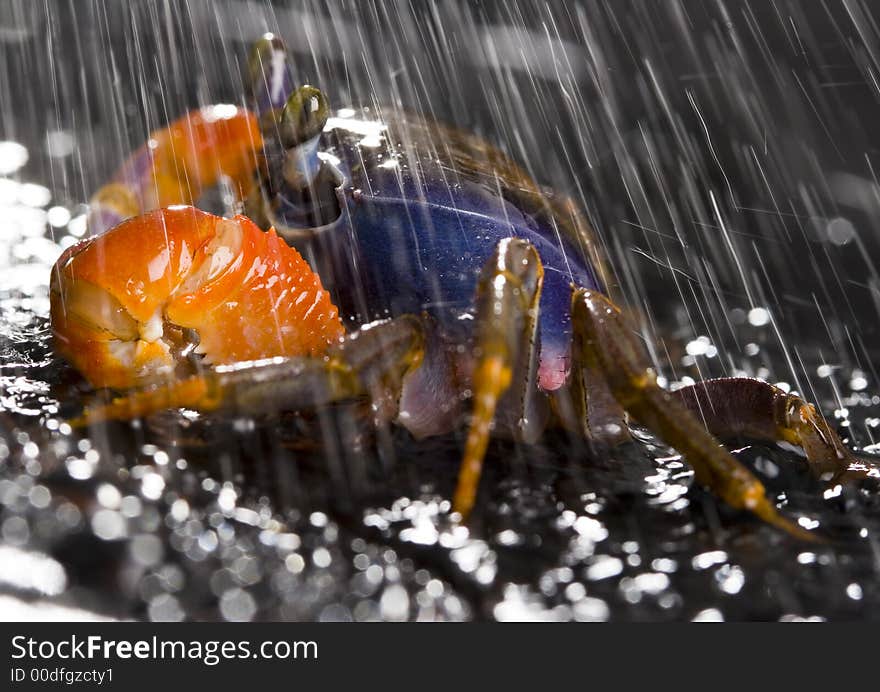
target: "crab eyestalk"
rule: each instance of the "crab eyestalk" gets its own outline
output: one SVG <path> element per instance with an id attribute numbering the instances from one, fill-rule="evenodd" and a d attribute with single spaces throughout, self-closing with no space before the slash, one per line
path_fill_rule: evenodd
<path id="1" fill-rule="evenodd" d="M 304 85 L 295 90 L 288 99 L 281 113 L 279 128 L 285 152 L 283 175 L 288 184 L 295 189 L 301 189 L 310 185 L 318 174 L 321 164 L 318 154 L 318 141 L 329 116 L 329 105 L 325 95 L 318 88 L 308 85 Z"/>
<path id="2" fill-rule="evenodd" d="M 292 147 L 308 141 L 318 136 L 326 124 L 329 114 L 329 105 L 326 97 L 320 89 L 310 85 L 303 85 L 291 93 L 284 106 L 281 117 L 281 131 L 285 146 Z"/>
<path id="3" fill-rule="evenodd" d="M 254 43 L 249 56 L 247 72 L 251 96 L 253 100 L 254 108 L 259 116 L 282 108 L 288 96 L 294 87 L 293 77 L 287 59 L 286 47 L 279 37 L 271 33 L 266 33 Z"/>

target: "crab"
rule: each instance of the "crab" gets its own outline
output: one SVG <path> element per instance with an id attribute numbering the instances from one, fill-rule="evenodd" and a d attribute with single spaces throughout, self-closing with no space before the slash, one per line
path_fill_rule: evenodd
<path id="1" fill-rule="evenodd" d="M 799 445 L 817 476 L 832 480 L 857 475 L 861 464 L 813 405 L 768 383 L 748 378 L 713 379 L 670 392 L 661 387 L 623 314 L 608 295 L 614 285 L 588 223 L 572 200 L 538 185 L 508 156 L 476 136 L 413 116 L 381 119 L 367 109 L 331 111 L 324 93 L 312 86 L 295 87 L 282 42 L 269 34 L 256 43 L 250 59 L 251 110 L 222 104 L 194 111 L 152 136 L 93 197 L 89 216 L 93 237 L 65 251 L 52 272 L 51 317 L 57 350 L 95 386 L 122 390 L 112 401 L 86 406 L 77 424 L 145 416 L 166 408 L 184 407 L 207 412 L 228 409 L 254 414 L 314 407 L 353 397 L 368 398 L 376 421 L 394 421 L 419 438 L 468 427 L 452 509 L 465 519 L 473 507 L 490 435 L 505 434 L 530 445 L 550 426 L 562 426 L 599 445 L 616 445 L 630 438 L 627 415 L 679 451 L 694 470 L 695 480 L 733 507 L 744 509 L 802 539 L 815 537 L 779 512 L 760 481 L 716 439 L 738 435 Z M 241 201 L 245 214 L 223 219 L 189 205 L 221 180 Z"/>

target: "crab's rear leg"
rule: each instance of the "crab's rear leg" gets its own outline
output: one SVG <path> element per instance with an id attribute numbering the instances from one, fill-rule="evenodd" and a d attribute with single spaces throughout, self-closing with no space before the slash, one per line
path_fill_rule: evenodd
<path id="1" fill-rule="evenodd" d="M 453 509 L 466 518 L 475 502 L 479 480 L 492 426 L 496 421 L 509 428 L 516 438 L 527 442 L 534 441 L 544 428 L 548 410 L 546 398 L 537 386 L 538 347 L 537 325 L 539 301 L 543 279 L 543 268 L 537 252 L 529 242 L 514 238 L 502 240 L 481 273 L 476 291 L 474 351 L 476 358 L 472 379 L 473 402 L 471 419 L 453 504 Z"/>
<path id="2" fill-rule="evenodd" d="M 325 357 L 273 358 L 205 369 L 202 373 L 177 381 L 136 390 L 109 402 L 88 407 L 71 423 L 81 426 L 112 420 L 124 420 L 147 416 L 167 408 L 189 408 L 203 412 L 227 411 L 249 415 L 263 415 L 283 411 L 301 410 L 365 395 L 370 396 L 379 417 L 393 418 L 404 378 L 421 363 L 424 351 L 424 332 L 421 320 L 414 316 L 406 315 L 395 319 L 376 323 L 346 337 L 329 348 Z"/>
<path id="3" fill-rule="evenodd" d="M 820 480 L 834 482 L 876 473 L 876 465 L 859 458 L 847 448 L 813 405 L 794 395 L 763 381 L 743 377 L 706 380 L 673 392 L 672 396 L 703 421 L 706 428 L 721 438 L 744 437 L 769 442 L 784 441 L 802 448 L 813 473 Z"/>
<path id="4" fill-rule="evenodd" d="M 572 296 L 572 316 L 579 352 L 572 355 L 587 367 L 602 372 L 613 395 L 626 411 L 681 453 L 693 469 L 697 482 L 711 490 L 731 507 L 745 509 L 800 538 L 816 538 L 780 515 L 766 496 L 764 484 L 726 450 L 682 401 L 660 388 L 644 357 L 641 347 L 625 324 L 619 310 L 603 295 L 587 289 L 577 289 Z"/>

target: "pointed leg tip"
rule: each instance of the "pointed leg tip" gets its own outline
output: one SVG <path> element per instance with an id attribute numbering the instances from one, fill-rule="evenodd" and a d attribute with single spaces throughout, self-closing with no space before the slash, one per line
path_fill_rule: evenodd
<path id="1" fill-rule="evenodd" d="M 85 416 L 79 416 L 72 418 L 65 421 L 73 430 L 80 430 L 87 427 L 88 423 Z"/>
<path id="2" fill-rule="evenodd" d="M 452 518 L 457 518 L 458 523 L 463 524 L 467 523 L 471 515 L 475 502 L 474 493 L 467 489 L 458 489 L 453 500 L 451 514 Z"/>
<path id="3" fill-rule="evenodd" d="M 109 417 L 103 407 L 88 407 L 83 409 L 79 415 L 66 419 L 66 423 L 74 430 L 81 430 L 109 420 Z"/>
<path id="4" fill-rule="evenodd" d="M 454 508 L 450 515 L 450 519 L 453 525 L 460 527 L 470 527 L 471 512 L 462 512 Z"/>
<path id="5" fill-rule="evenodd" d="M 792 537 L 808 542 L 816 544 L 826 543 L 827 539 L 813 532 L 809 531 L 790 519 L 781 515 L 769 502 L 764 502 L 753 510 L 756 515 L 764 521 L 769 524 L 783 530 Z"/>

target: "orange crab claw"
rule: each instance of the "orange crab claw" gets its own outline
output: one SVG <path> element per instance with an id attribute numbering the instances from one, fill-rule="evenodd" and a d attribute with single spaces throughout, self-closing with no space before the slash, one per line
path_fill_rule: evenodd
<path id="1" fill-rule="evenodd" d="M 110 182 L 102 187 L 92 198 L 90 214 L 93 233 L 105 230 L 104 216 L 112 226 L 124 219 L 152 209 L 178 204 L 193 204 L 205 189 L 217 184 L 222 175 L 230 178 L 241 199 L 247 195 L 258 163 L 258 153 L 262 147 L 262 140 L 256 116 L 245 109 L 227 104 L 218 104 L 189 112 L 164 129 L 152 133 L 149 140 L 124 163 Z"/>
<path id="2" fill-rule="evenodd" d="M 57 350 L 95 386 L 127 388 L 174 376 L 188 348 L 203 356 L 206 363 L 219 364 L 277 356 L 321 355 L 329 344 L 344 335 L 338 312 L 317 276 L 297 251 L 280 240 L 272 229 L 266 234 L 243 215 L 227 220 L 188 206 L 175 206 L 129 219 L 106 233 L 68 249 L 56 263 L 51 280 L 51 320 Z"/>

